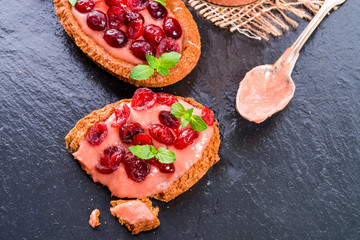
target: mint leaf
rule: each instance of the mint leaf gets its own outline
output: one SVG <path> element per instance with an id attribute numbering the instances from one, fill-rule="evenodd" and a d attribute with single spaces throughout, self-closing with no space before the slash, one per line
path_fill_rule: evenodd
<path id="1" fill-rule="evenodd" d="M 186 110 L 183 116 L 184 119 L 185 117 L 185 119 L 190 121 L 190 120 L 192 116 L 192 114 L 194 110 L 193 108 Z"/>
<path id="2" fill-rule="evenodd" d="M 168 68 L 166 68 L 166 67 L 162 65 L 157 68 L 156 69 L 159 74 L 165 76 L 169 76 L 169 73 Z"/>
<path id="3" fill-rule="evenodd" d="M 198 132 L 203 131 L 207 129 L 207 125 L 206 124 L 202 118 L 196 115 L 193 115 L 190 120 L 190 125 L 193 130 L 198 131 Z"/>
<path id="4" fill-rule="evenodd" d="M 177 102 L 173 104 L 172 104 L 171 108 L 171 112 L 176 118 L 180 118 L 184 115 L 185 111 L 185 109 L 183 105 L 181 103 Z"/>
<path id="5" fill-rule="evenodd" d="M 76 6 L 75 5 L 77 2 L 77 0 L 69 0 L 69 1 L 72 6 Z"/>
<path id="6" fill-rule="evenodd" d="M 154 158 L 157 152 L 154 146 L 150 145 L 137 145 L 135 146 L 130 146 L 129 148 L 130 152 L 138 157 L 138 158 L 143 159 L 149 159 Z"/>
<path id="7" fill-rule="evenodd" d="M 174 162 L 176 160 L 176 156 L 174 152 L 165 148 L 161 147 L 159 148 L 158 149 L 158 154 L 156 156 L 160 163 L 168 164 Z"/>
<path id="8" fill-rule="evenodd" d="M 160 60 L 153 56 L 146 54 L 146 59 L 148 63 L 151 67 L 155 69 L 159 67 L 160 65 Z"/>
<path id="9" fill-rule="evenodd" d="M 162 66 L 164 66 L 169 69 L 169 68 L 173 68 L 179 61 L 181 57 L 181 54 L 177 52 L 171 52 L 169 53 L 163 53 L 160 58 L 160 62 Z"/>
<path id="10" fill-rule="evenodd" d="M 154 69 L 151 67 L 147 65 L 136 65 L 138 66 L 134 67 L 131 73 L 130 78 L 137 80 L 144 80 L 148 78 L 154 74 Z"/>
<path id="11" fill-rule="evenodd" d="M 191 119 L 185 119 L 183 116 L 181 119 L 181 127 L 184 128 L 189 124 L 190 120 Z"/>
<path id="12" fill-rule="evenodd" d="M 166 5 L 166 3 L 162 0 L 154 0 L 154 1 L 159 3 L 165 7 Z"/>

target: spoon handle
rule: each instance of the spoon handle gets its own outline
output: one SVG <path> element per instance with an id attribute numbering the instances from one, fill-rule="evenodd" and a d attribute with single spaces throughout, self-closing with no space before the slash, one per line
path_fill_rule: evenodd
<path id="1" fill-rule="evenodd" d="M 310 36 L 324 18 L 327 14 L 332 8 L 345 2 L 347 0 L 325 0 L 325 1 L 323 5 L 318 12 L 310 22 L 298 38 L 294 43 L 292 47 L 292 51 L 289 56 L 289 57 L 285 59 L 286 64 L 287 63 L 291 63 L 295 58 L 296 60 L 298 56 L 301 49 Z"/>

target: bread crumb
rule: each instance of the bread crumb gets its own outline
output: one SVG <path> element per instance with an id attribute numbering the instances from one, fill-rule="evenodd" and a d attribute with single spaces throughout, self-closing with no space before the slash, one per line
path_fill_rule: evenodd
<path id="1" fill-rule="evenodd" d="M 90 215 L 89 224 L 92 228 L 94 228 L 100 225 L 99 219 L 100 213 L 100 211 L 98 209 L 94 209 L 91 213 Z"/>

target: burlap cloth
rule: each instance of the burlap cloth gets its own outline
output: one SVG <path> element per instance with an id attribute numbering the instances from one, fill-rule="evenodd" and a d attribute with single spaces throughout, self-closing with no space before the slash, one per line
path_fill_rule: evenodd
<path id="1" fill-rule="evenodd" d="M 190 6 L 194 8 L 201 16 L 210 21 L 219 27 L 228 29 L 232 32 L 237 31 L 251 38 L 268 40 L 270 35 L 277 37 L 290 29 L 290 27 L 295 28 L 299 25 L 295 18 L 303 18 L 307 20 L 311 20 L 313 15 L 318 11 L 324 2 L 324 0 L 260 0 L 254 3 L 237 7 L 230 7 L 214 5 L 204 0 L 187 0 Z"/>

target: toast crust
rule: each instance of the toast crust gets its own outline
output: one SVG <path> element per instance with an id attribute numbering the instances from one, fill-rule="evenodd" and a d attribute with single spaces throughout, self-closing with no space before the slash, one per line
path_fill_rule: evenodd
<path id="1" fill-rule="evenodd" d="M 156 199 L 167 202 L 173 199 L 193 186 L 197 181 L 201 179 L 211 166 L 220 160 L 218 153 L 221 140 L 217 121 L 214 125 L 214 131 L 208 145 L 204 151 L 201 158 L 187 171 L 176 181 L 171 184 L 169 188 L 162 192 L 151 196 Z M 111 116 L 114 111 L 114 108 L 118 108 L 123 103 L 129 103 L 131 99 L 124 99 L 108 105 L 101 109 L 94 111 L 79 121 L 76 125 L 68 134 L 65 138 L 67 149 L 72 153 L 76 152 L 80 146 L 81 140 L 85 138 L 88 131 L 92 126 L 98 122 L 107 120 Z M 197 108 L 202 109 L 205 107 L 191 98 L 176 97 L 187 102 Z M 82 166 L 85 171 L 89 174 L 85 166 Z"/>
<path id="2" fill-rule="evenodd" d="M 106 50 L 96 43 L 93 39 L 86 35 L 71 12 L 71 5 L 68 0 L 54 0 L 55 10 L 60 21 L 65 30 L 83 52 L 100 67 L 113 75 L 126 82 L 128 82 L 138 87 L 140 86 L 149 87 L 161 87 L 173 84 L 181 80 L 192 71 L 192 70 L 196 65 L 200 56 L 201 48 L 200 37 L 197 26 L 191 14 L 184 4 L 181 0 L 165 0 L 167 8 L 169 8 L 182 26 L 183 33 L 182 56 L 178 64 L 169 70 L 169 76 L 163 76 L 156 73 L 146 80 L 138 81 L 130 78 L 130 74 L 135 65 L 123 60 L 118 59 L 109 54 Z"/>
<path id="3" fill-rule="evenodd" d="M 121 224 L 122 225 L 126 224 L 125 225 L 128 229 L 134 235 L 139 233 L 143 231 L 148 231 L 157 228 L 160 224 L 160 220 L 156 217 L 158 216 L 159 208 L 158 207 L 154 207 L 153 208 L 152 203 L 148 198 L 138 199 L 141 201 L 146 205 L 155 217 L 154 221 L 149 221 L 143 222 L 139 224 L 132 224 L 123 219 L 119 218 L 118 219 Z M 131 201 L 135 201 L 133 200 L 123 200 L 119 199 L 121 200 L 112 201 L 110 202 L 113 208 L 120 204 Z"/>

